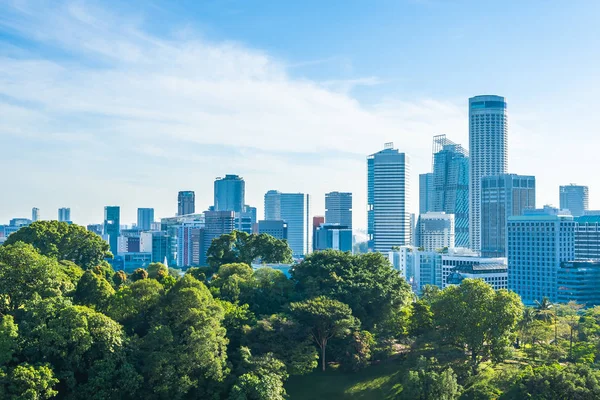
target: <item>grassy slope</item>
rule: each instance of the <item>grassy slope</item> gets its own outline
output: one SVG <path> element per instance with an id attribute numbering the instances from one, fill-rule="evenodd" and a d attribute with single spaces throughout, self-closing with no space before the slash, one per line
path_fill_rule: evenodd
<path id="1" fill-rule="evenodd" d="M 391 361 L 377 365 L 371 366 L 356 373 L 346 373 L 331 367 L 324 373 L 319 370 L 305 376 L 293 376 L 287 381 L 286 388 L 291 400 L 318 400 L 325 399 L 332 400 L 345 399 L 382 400 L 399 398 L 399 394 L 402 390 L 401 382 L 403 370 L 401 362 L 397 361 Z"/>

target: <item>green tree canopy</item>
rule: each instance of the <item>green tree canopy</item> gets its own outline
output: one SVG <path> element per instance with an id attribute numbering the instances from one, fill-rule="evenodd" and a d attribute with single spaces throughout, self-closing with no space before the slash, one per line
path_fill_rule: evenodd
<path id="1" fill-rule="evenodd" d="M 16 232 L 10 235 L 4 245 L 10 245 L 19 242 L 27 243 L 32 245 L 43 255 L 54 258 L 58 260 L 66 260 L 71 261 L 84 269 L 89 269 L 99 264 L 109 253 L 109 245 L 101 237 L 94 233 L 86 230 L 84 227 L 78 225 L 55 221 L 37 221 L 28 226 L 23 227 Z"/>
<path id="2" fill-rule="evenodd" d="M 417 362 L 417 367 L 413 370 L 409 371 L 402 394 L 402 398 L 417 400 L 454 400 L 460 395 L 460 387 L 457 382 L 457 378 L 452 369 L 453 368 L 444 369 L 440 368 L 436 359 L 427 360 L 425 357 L 421 356 Z"/>
<path id="3" fill-rule="evenodd" d="M 297 284 L 297 290 L 308 298 L 323 295 L 347 304 L 366 329 L 371 329 L 376 325 L 389 318 L 394 310 L 408 303 L 412 297 L 412 292 L 410 287 L 402 277 L 392 267 L 388 260 L 380 253 L 371 253 L 358 255 L 332 250 L 316 252 L 308 256 L 292 270 L 292 278 Z"/>

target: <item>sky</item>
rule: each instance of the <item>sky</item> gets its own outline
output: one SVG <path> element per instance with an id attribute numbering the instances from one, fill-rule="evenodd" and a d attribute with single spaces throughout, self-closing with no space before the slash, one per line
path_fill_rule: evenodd
<path id="1" fill-rule="evenodd" d="M 246 180 L 246 203 L 257 207 L 262 219 L 264 193 L 269 190 L 311 193 L 313 215 L 324 213 L 324 192 L 349 190 L 354 196 L 354 227 L 366 227 L 366 157 L 390 142 L 411 158 L 411 210 L 418 212 L 418 174 L 430 171 L 432 136 L 442 134 L 468 148 L 467 98 L 481 94 L 505 95 L 508 105 L 509 172 L 537 176 L 536 206 L 558 205 L 558 185 L 574 183 L 590 186 L 590 209 L 600 209 L 600 185 L 598 181 L 600 117 L 597 102 L 600 85 L 600 2 L 593 0 L 470 1 L 466 0 L 290 1 L 217 0 L 143 1 L 57 1 L 0 0 L 0 151 L 2 156 L 0 210 L 0 225 L 15 217 L 31 217 L 31 207 L 39 207 L 42 219 L 56 219 L 58 207 L 70 207 L 73 221 L 80 224 L 101 223 L 105 205 L 121 205 L 121 223 L 135 223 L 137 207 L 153 207 L 157 218 L 176 214 L 178 190 L 195 190 L 197 212 L 213 204 L 213 179 L 228 174 L 239 174 Z"/>

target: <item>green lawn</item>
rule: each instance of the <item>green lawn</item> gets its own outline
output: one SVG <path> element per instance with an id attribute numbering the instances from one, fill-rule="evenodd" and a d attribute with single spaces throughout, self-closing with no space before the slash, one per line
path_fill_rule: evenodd
<path id="1" fill-rule="evenodd" d="M 319 400 L 354 399 L 375 400 L 398 399 L 402 388 L 401 383 L 403 372 L 403 364 L 397 360 L 392 360 L 381 364 L 372 366 L 355 373 L 346 373 L 331 367 L 324 373 L 319 370 L 307 375 L 290 377 L 287 383 L 286 388 L 291 400 Z"/>

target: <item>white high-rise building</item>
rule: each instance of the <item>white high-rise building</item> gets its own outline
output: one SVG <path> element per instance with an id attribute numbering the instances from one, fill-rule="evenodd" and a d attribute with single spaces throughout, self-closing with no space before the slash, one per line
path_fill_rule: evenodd
<path id="1" fill-rule="evenodd" d="M 417 225 L 416 240 L 416 246 L 426 251 L 434 251 L 446 248 L 451 248 L 455 246 L 455 219 L 453 214 L 447 214 L 444 212 L 429 212 L 420 215 Z"/>
<path id="2" fill-rule="evenodd" d="M 312 217 L 310 214 L 310 195 L 302 193 L 283 193 L 273 190 L 265 193 L 265 220 L 278 220 L 287 222 L 287 240 L 294 257 L 301 257 L 309 253 L 312 248 Z"/>
<path id="3" fill-rule="evenodd" d="M 469 195 L 470 201 L 469 207 L 470 237 L 470 247 L 475 251 L 480 251 L 481 247 L 481 178 L 486 176 L 499 175 L 507 172 L 507 132 L 507 104 L 504 97 L 492 95 L 475 96 L 469 99 L 469 116 L 470 170 Z"/>
<path id="4" fill-rule="evenodd" d="M 559 201 L 561 210 L 569 210 L 574 217 L 583 216 L 588 209 L 589 203 L 589 191 L 588 186 L 584 186 L 571 184 L 564 186 L 560 186 L 559 191 Z"/>
<path id="5" fill-rule="evenodd" d="M 369 246 L 374 251 L 386 253 L 396 246 L 409 245 L 411 237 L 410 216 L 409 210 L 410 188 L 410 164 L 408 156 L 393 148 L 393 143 L 387 143 L 384 149 L 367 157 L 368 177 L 368 224 Z"/>

